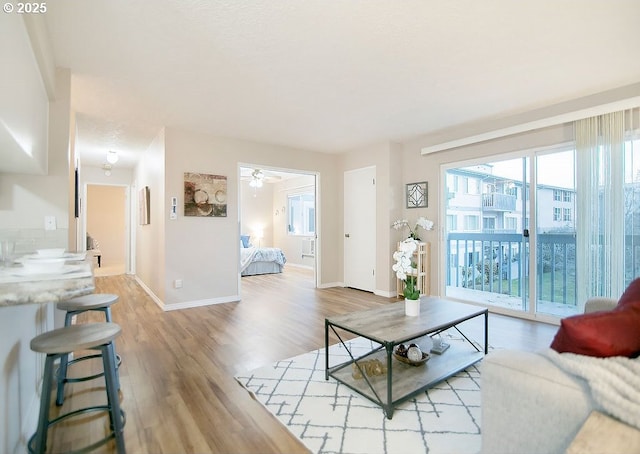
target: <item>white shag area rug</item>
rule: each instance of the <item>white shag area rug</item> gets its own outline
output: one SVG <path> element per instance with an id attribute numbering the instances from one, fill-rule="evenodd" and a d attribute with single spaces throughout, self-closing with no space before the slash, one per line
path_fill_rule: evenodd
<path id="1" fill-rule="evenodd" d="M 325 348 L 280 361 L 272 365 L 237 375 L 236 379 L 314 453 L 370 454 L 447 453 L 479 453 L 481 446 L 480 423 L 480 374 L 477 366 L 472 366 L 396 407 L 392 420 L 387 419 L 380 407 L 333 379 L 325 380 Z M 362 337 L 347 342 L 355 356 L 371 350 L 374 344 Z M 346 361 L 349 357 L 342 344 L 330 346 L 330 366 Z"/>

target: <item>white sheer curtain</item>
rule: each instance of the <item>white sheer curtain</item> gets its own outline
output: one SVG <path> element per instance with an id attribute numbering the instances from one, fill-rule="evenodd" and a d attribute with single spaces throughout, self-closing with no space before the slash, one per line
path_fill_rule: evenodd
<path id="1" fill-rule="evenodd" d="M 577 239 L 576 248 L 578 289 L 577 302 L 581 305 L 591 296 L 619 297 L 624 289 L 625 283 L 625 138 L 633 129 L 635 115 L 637 120 L 638 109 L 632 109 L 580 120 L 574 123 L 576 146 L 577 198 Z"/>

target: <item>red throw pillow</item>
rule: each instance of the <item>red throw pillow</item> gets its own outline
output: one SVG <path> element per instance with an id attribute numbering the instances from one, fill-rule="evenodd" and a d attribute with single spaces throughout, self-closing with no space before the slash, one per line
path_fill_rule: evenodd
<path id="1" fill-rule="evenodd" d="M 625 306 L 628 304 L 636 302 L 640 302 L 640 278 L 637 278 L 631 282 L 622 295 L 619 300 L 617 307 L 620 308 Z"/>
<path id="2" fill-rule="evenodd" d="M 561 353 L 567 352 L 591 356 L 602 357 L 618 356 L 635 357 L 640 353 L 640 297 L 635 302 L 629 301 L 611 311 L 597 312 L 569 317 L 561 320 L 561 325 L 550 347 Z"/>

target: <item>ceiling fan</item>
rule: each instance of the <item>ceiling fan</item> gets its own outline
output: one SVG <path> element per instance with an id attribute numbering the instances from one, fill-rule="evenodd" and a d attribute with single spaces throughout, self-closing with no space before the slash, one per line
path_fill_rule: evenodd
<path id="1" fill-rule="evenodd" d="M 257 168 L 252 168 L 242 167 L 240 174 L 241 180 L 248 181 L 250 186 L 256 188 L 261 187 L 265 183 L 276 183 L 281 181 L 284 179 L 283 175 L 288 175 L 284 173 Z"/>

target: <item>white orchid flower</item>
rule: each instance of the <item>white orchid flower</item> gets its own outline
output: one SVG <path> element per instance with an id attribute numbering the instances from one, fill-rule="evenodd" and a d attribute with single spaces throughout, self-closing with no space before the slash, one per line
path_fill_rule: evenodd
<path id="1" fill-rule="evenodd" d="M 434 225 L 433 221 L 431 221 L 423 217 L 419 217 L 416 224 L 416 227 L 420 227 L 428 231 L 428 230 L 432 230 Z"/>

